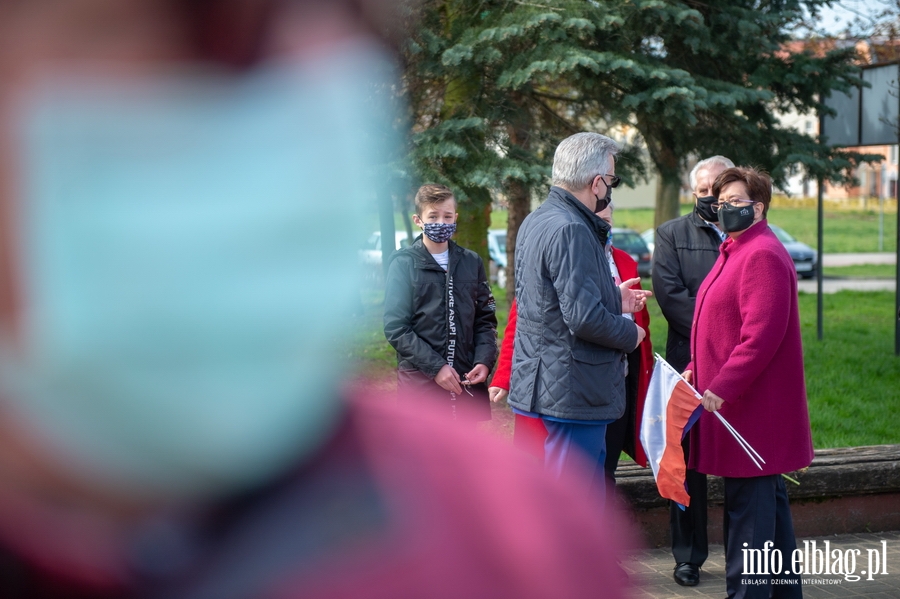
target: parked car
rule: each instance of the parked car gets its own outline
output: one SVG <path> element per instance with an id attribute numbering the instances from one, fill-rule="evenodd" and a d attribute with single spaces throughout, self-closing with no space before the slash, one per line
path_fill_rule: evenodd
<path id="1" fill-rule="evenodd" d="M 382 246 L 381 231 L 373 232 L 360 250 L 359 249 L 360 263 L 367 265 L 376 265 L 380 266 L 382 262 Z M 395 231 L 395 249 L 400 249 L 409 245 L 408 236 L 406 231 Z"/>
<path id="2" fill-rule="evenodd" d="M 505 289 L 507 281 L 507 265 L 508 259 L 506 249 L 507 229 L 492 229 L 488 231 L 488 249 L 490 260 L 490 269 L 489 276 L 491 280 L 496 283 L 498 287 Z"/>
<path id="3" fill-rule="evenodd" d="M 382 268 L 382 245 L 381 232 L 377 231 L 371 234 L 358 252 L 360 265 L 362 267 L 364 280 L 368 281 L 377 285 L 382 285 L 384 274 Z M 410 244 L 406 231 L 395 231 L 395 249 L 400 249 L 406 247 Z"/>
<path id="4" fill-rule="evenodd" d="M 774 232 L 776 236 L 782 243 L 794 262 L 795 269 L 799 277 L 806 278 L 813 278 L 816 274 L 817 252 L 807 245 L 797 240 L 781 228 L 775 225 L 769 224 L 769 228 Z"/>
<path id="5" fill-rule="evenodd" d="M 488 248 L 490 260 L 490 270 L 489 274 L 491 281 L 496 283 L 501 288 L 505 288 L 507 279 L 506 229 L 490 229 L 488 233 Z M 359 250 L 360 262 L 365 269 L 366 277 L 380 282 L 381 278 L 382 248 L 381 233 L 377 231 L 370 235 L 363 248 Z M 395 231 L 395 249 L 400 249 L 406 247 L 411 243 L 405 231 Z M 414 235 L 420 232 L 414 231 Z"/>
<path id="6" fill-rule="evenodd" d="M 639 276 L 643 277 L 647 277 L 651 276 L 651 252 L 642 236 L 632 229 L 614 228 L 612 229 L 613 245 L 617 248 L 626 252 L 637 262 Z"/>
<path id="7" fill-rule="evenodd" d="M 807 245 L 797 240 L 781 228 L 775 225 L 769 224 L 769 227 L 784 246 L 793 260 L 797 274 L 803 278 L 813 278 L 816 272 L 817 252 Z M 654 236 L 654 229 L 646 229 L 641 235 L 651 249 L 652 254 Z"/>
<path id="8" fill-rule="evenodd" d="M 650 228 L 641 233 L 641 236 L 644 240 L 652 256 L 654 250 L 655 244 L 655 228 Z"/>

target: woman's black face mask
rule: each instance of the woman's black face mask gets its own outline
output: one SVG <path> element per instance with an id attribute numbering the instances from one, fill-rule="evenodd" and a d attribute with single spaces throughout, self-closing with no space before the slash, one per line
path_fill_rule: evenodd
<path id="1" fill-rule="evenodd" d="M 755 216 L 754 203 L 737 205 L 723 203 L 719 205 L 718 215 L 721 229 L 726 233 L 743 231 L 750 227 L 753 223 Z"/>

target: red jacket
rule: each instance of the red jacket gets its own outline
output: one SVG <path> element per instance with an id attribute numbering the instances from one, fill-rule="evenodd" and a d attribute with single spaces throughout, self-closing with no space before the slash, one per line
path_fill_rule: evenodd
<path id="1" fill-rule="evenodd" d="M 638 378 L 638 395 L 636 405 L 636 412 L 634 438 L 639 439 L 641 422 L 644 402 L 653 366 L 653 352 L 650 340 L 649 321 L 649 314 L 646 308 L 635 314 L 635 321 L 646 333 L 645 340 L 640 344 L 641 358 L 640 362 L 641 366 Z M 501 345 L 501 350 L 496 369 L 490 385 L 509 390 L 517 315 L 516 301 L 512 302 L 507 325 Z M 613 259 L 623 281 L 638 277 L 636 262 L 624 251 L 613 247 Z M 634 443 L 636 455 L 631 457 L 642 466 L 647 467 L 646 456 L 639 441 Z M 639 283 L 635 288 L 641 288 Z"/>
<path id="2" fill-rule="evenodd" d="M 725 400 L 719 412 L 765 460 L 762 470 L 757 468 L 727 429 L 712 413 L 704 411 L 691 436 L 690 466 L 704 473 L 728 477 L 753 477 L 789 472 L 810 465 L 813 454 L 805 385 L 795 269 L 790 256 L 763 220 L 746 230 L 735 240 L 726 240 L 717 261 L 698 291 L 691 338 L 692 362 L 687 368 L 692 370 L 696 387 L 701 393 L 708 389 Z"/>

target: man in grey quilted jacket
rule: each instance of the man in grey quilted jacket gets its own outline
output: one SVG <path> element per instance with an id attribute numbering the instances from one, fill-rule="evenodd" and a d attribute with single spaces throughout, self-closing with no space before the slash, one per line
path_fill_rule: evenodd
<path id="1" fill-rule="evenodd" d="M 611 227 L 595 214 L 611 202 L 611 190 L 618 185 L 614 160 L 619 147 L 611 138 L 595 133 L 581 132 L 561 141 L 555 153 L 552 170 L 552 185 L 547 200 L 525 219 L 518 233 L 515 265 L 518 314 L 509 402 L 516 413 L 542 419 L 549 433 L 545 445 L 545 467 L 559 477 L 576 477 L 599 503 L 604 499 L 605 428 L 624 413 L 625 401 L 626 353 L 634 350 L 644 337 L 644 331 L 621 313 L 640 311 L 651 292 L 630 289 L 636 278 L 616 286 L 603 251 Z"/>

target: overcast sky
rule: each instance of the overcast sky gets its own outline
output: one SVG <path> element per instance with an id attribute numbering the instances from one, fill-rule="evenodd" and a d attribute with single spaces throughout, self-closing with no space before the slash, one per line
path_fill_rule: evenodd
<path id="1" fill-rule="evenodd" d="M 833 7 L 822 9 L 820 23 L 822 28 L 828 32 L 833 34 L 840 33 L 853 18 L 857 15 L 871 15 L 879 12 L 887 8 L 888 4 L 882 0 L 840 0 L 840 2 L 835 3 Z"/>

